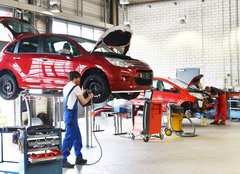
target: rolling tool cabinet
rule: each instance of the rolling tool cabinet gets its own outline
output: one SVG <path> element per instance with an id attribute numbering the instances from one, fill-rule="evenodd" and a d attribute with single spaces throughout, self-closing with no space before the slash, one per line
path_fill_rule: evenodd
<path id="1" fill-rule="evenodd" d="M 20 174 L 62 174 L 62 167 L 61 138 L 61 134 L 62 130 L 54 128 L 40 128 L 39 126 L 35 126 L 29 128 L 25 130 L 19 130 L 20 134 L 19 139 L 19 149 L 21 153 L 19 168 L 20 166 L 19 173 Z"/>
<path id="2" fill-rule="evenodd" d="M 231 122 L 232 120 L 233 119 L 240 119 L 240 99 L 239 97 L 237 98 L 230 98 L 228 99 L 229 109 L 229 118 Z"/>

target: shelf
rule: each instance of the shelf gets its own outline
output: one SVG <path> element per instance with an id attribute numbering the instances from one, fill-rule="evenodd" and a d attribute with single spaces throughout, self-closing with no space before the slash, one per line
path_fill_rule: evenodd
<path id="1" fill-rule="evenodd" d="M 55 137 L 59 137 L 60 136 L 56 133 L 53 133 L 49 134 L 41 134 L 29 135 L 28 133 L 28 137 L 27 140 L 39 138 L 47 138 L 51 137 L 51 138 Z"/>
<path id="2" fill-rule="evenodd" d="M 28 149 L 28 153 L 33 152 L 42 151 L 51 150 L 58 149 L 58 146 L 52 146 L 50 147 L 38 148 Z"/>
<path id="3" fill-rule="evenodd" d="M 43 145 L 52 145 L 50 144 L 55 145 L 59 145 L 59 140 L 51 140 L 47 141 L 48 140 L 44 141 L 40 141 L 28 142 L 28 146 Z"/>
<path id="4" fill-rule="evenodd" d="M 28 160 L 30 163 L 34 163 L 43 162 L 55 160 L 61 159 L 64 157 L 62 155 L 60 156 L 47 157 L 43 158 L 35 158 L 37 159 L 28 158 Z"/>

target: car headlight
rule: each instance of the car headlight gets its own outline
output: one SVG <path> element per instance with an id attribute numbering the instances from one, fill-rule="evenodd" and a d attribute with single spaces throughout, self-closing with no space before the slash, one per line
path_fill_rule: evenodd
<path id="1" fill-rule="evenodd" d="M 135 66 L 131 63 L 127 62 L 127 61 L 122 59 L 110 58 L 106 57 L 106 58 L 112 65 L 122 67 L 126 67 Z"/>
<path id="2" fill-rule="evenodd" d="M 190 96 L 191 95 L 196 98 L 200 100 L 204 99 L 203 98 L 203 96 L 202 95 L 198 93 L 190 92 Z"/>

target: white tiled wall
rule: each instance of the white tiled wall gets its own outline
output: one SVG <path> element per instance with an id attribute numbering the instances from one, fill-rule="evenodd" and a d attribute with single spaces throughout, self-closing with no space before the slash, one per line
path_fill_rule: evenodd
<path id="1" fill-rule="evenodd" d="M 204 74 L 203 85 L 213 85 L 221 88 L 224 87 L 224 79 L 226 79 L 227 87 L 238 84 L 238 71 L 239 65 L 237 60 L 239 60 L 240 50 L 238 55 L 236 46 L 238 41 L 240 47 L 240 31 L 237 30 L 236 9 L 236 1 L 232 0 L 203 0 L 178 0 L 177 5 L 172 2 L 158 2 L 145 4 L 131 5 L 127 6 L 127 11 L 126 18 L 130 23 L 134 34 L 132 39 L 130 51 L 130 56 L 146 61 L 153 68 L 155 76 L 171 77 L 175 77 L 176 68 L 191 68 L 193 67 L 200 68 L 201 73 Z M 121 25 L 123 18 L 121 7 L 119 13 L 119 19 Z M 180 24 L 180 18 L 186 16 L 186 24 Z M 240 1 L 239 3 L 239 19 L 240 17 Z M 230 78 L 227 74 L 231 74 Z"/>

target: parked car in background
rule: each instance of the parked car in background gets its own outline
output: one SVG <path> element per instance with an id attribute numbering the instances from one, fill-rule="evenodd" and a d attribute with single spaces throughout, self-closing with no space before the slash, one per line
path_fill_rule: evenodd
<path id="1" fill-rule="evenodd" d="M 207 95 L 209 95 L 205 92 L 200 90 L 196 84 L 201 81 L 200 80 L 203 76 L 204 75 L 201 75 L 194 77 L 189 84 L 187 84 L 177 79 L 165 78 L 156 77 L 153 81 L 153 88 L 152 99 L 156 99 L 162 101 L 163 105 L 162 106 L 162 111 L 166 111 L 166 107 L 168 103 L 177 104 L 175 105 L 182 106 L 184 109 L 185 115 L 188 116 L 192 115 L 194 113 L 203 113 L 213 108 L 214 107 L 214 103 L 212 99 L 204 99 L 203 97 Z"/>
<path id="2" fill-rule="evenodd" d="M 59 34 L 40 34 L 34 27 L 24 20 L 8 17 L 0 17 L 0 25 L 9 31 L 13 40 L 3 49 L 0 55 L 0 96 L 7 100 L 15 99 L 21 90 L 28 89 L 61 90 L 68 81 L 68 73 L 73 70 L 79 71 L 81 75 L 81 85 L 86 89 L 94 89 L 94 96 L 93 103 L 99 103 L 105 101 L 111 93 L 115 93 L 119 97 L 126 99 L 132 99 L 138 96 L 140 91 L 150 89 L 152 85 L 153 71 L 146 63 L 130 57 L 126 55 L 129 48 L 132 32 L 130 28 L 126 26 L 122 27 L 118 26 L 107 30 L 100 38 L 98 42 L 74 36 Z"/>

